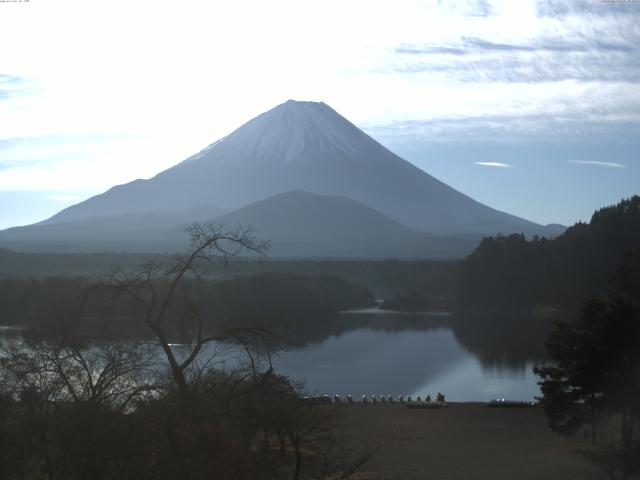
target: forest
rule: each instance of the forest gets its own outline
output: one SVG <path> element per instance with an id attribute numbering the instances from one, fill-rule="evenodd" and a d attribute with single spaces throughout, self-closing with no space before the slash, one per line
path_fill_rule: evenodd
<path id="1" fill-rule="evenodd" d="M 536 304 L 552 306 L 572 312 L 585 299 L 596 295 L 607 287 L 609 275 L 623 259 L 624 255 L 640 245 L 640 197 L 634 196 L 615 205 L 596 210 L 589 223 L 578 223 L 556 238 L 549 239 L 537 237 L 528 240 L 521 234 L 484 238 L 479 246 L 463 263 L 457 280 L 456 305 L 462 309 L 494 309 L 498 308 L 529 309 Z"/>

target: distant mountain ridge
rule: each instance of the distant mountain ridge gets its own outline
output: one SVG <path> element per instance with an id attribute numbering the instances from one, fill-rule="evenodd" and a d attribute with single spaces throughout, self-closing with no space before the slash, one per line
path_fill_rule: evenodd
<path id="1" fill-rule="evenodd" d="M 0 247 L 72 250 L 80 243 L 95 248 L 107 247 L 125 251 L 173 245 L 180 225 L 188 221 L 216 219 L 239 222 L 248 215 L 266 231 L 256 233 L 279 239 L 280 246 L 287 244 L 296 252 L 339 252 L 359 256 L 395 251 L 397 256 L 406 256 L 411 252 L 428 258 L 424 245 L 441 248 L 424 240 L 439 235 L 466 240 L 454 256 L 466 255 L 468 239 L 500 233 L 522 232 L 528 235 L 557 233 L 557 228 L 543 226 L 490 208 L 449 187 L 388 150 L 324 103 L 288 101 L 253 119 L 195 155 L 147 180 L 138 180 L 114 187 L 104 193 L 67 208 L 39 224 L 0 232 Z M 303 222 L 305 215 L 335 234 L 331 238 L 309 221 Z M 306 230 L 317 232 L 314 238 L 297 236 L 301 222 Z M 364 248 L 364 238 L 379 237 L 378 247 Z M 285 210 L 296 215 L 297 223 L 286 219 Z M 292 196 L 298 195 L 300 203 L 294 209 Z M 322 216 L 313 213 L 313 208 L 321 208 Z M 248 214 L 262 208 L 263 215 Z M 412 242 L 427 242 L 416 248 Z M 339 249 L 337 239 L 344 243 Z M 391 238 L 397 238 L 393 248 Z"/>
<path id="2" fill-rule="evenodd" d="M 212 214 L 217 210 L 196 210 L 193 216 L 136 214 L 113 215 L 97 218 L 13 228 L 0 232 L 0 244 L 15 250 L 81 252 L 118 251 L 141 252 L 169 252 L 186 249 L 188 237 L 184 230 L 193 221 L 213 221 L 224 224 L 229 228 L 252 228 L 259 238 L 270 242 L 269 254 L 273 257 L 374 258 L 454 258 L 469 254 L 481 239 L 479 235 L 435 236 L 409 228 L 354 200 L 343 197 L 319 195 L 301 191 L 293 191 L 273 196 L 220 216 Z"/>
<path id="3" fill-rule="evenodd" d="M 217 218 L 216 221 L 231 227 L 235 225 L 251 226 L 263 238 L 269 239 L 271 243 L 271 255 L 280 256 L 386 258 L 413 258 L 420 257 L 441 258 L 452 258 L 470 253 L 480 240 L 480 236 L 434 236 L 408 227 L 354 200 L 344 197 L 319 195 L 301 191 L 293 191 L 277 195 L 241 208 Z"/>
<path id="4" fill-rule="evenodd" d="M 313 193 L 344 196 L 357 200 L 410 227 L 434 234 L 471 233 L 489 234 L 519 232 L 530 234 L 545 232 L 543 226 L 487 207 L 444 184 L 388 150 L 324 103 L 288 101 L 260 115 L 195 155 L 147 180 L 138 180 L 119 186 L 64 210 L 46 221 L 52 223 L 113 214 L 181 211 L 197 205 L 208 204 L 232 210 L 277 194 L 295 190 L 303 190 Z"/>

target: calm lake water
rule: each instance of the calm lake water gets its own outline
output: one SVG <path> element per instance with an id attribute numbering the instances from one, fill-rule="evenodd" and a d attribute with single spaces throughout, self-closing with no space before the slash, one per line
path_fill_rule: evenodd
<path id="1" fill-rule="evenodd" d="M 503 398 L 517 400 L 532 400 L 540 394 L 532 368 L 536 362 L 523 356 L 515 361 L 494 361 L 501 356 L 500 348 L 491 343 L 464 345 L 460 339 L 470 336 L 454 330 L 452 318 L 444 314 L 411 315 L 370 310 L 357 313 L 350 312 L 308 323 L 313 326 L 312 330 L 292 331 L 292 336 L 297 344 L 306 346 L 279 353 L 272 359 L 275 370 L 303 383 L 308 394 L 351 395 L 357 400 L 366 395 L 435 395 L 441 391 L 450 401 L 488 401 L 494 398 Z M 14 330 L 0 328 L 0 347 L 8 334 L 17 334 Z M 492 361 L 488 363 L 486 351 L 491 353 Z M 470 350 L 482 352 L 477 355 Z"/>
<path id="2" fill-rule="evenodd" d="M 443 393 L 449 401 L 488 401 L 494 398 L 532 400 L 540 394 L 532 369 L 535 362 L 524 359 L 516 364 L 484 364 L 460 343 L 451 327 L 451 318 L 435 315 L 362 314 L 340 314 L 332 323 L 335 331 L 326 338 L 310 344 L 305 348 L 280 353 L 273 361 L 276 370 L 298 380 L 303 380 L 308 393 L 351 395 L 359 400 L 363 394 L 421 395 Z"/>

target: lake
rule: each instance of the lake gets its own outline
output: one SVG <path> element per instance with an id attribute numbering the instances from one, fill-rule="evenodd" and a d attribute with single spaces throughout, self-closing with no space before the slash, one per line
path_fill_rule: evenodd
<path id="1" fill-rule="evenodd" d="M 308 393 L 350 395 L 359 400 L 362 395 L 430 395 L 434 398 L 441 391 L 449 401 L 488 401 L 494 398 L 532 400 L 540 394 L 532 369 L 535 361 L 524 357 L 516 362 L 484 362 L 461 344 L 451 325 L 451 317 L 440 315 L 412 315 L 366 311 L 361 313 L 340 314 L 330 322 L 332 330 L 324 339 L 317 339 L 305 348 L 292 350 L 278 354 L 273 363 L 276 370 L 295 379 L 304 381 Z"/>
<path id="2" fill-rule="evenodd" d="M 389 313 L 376 309 L 343 313 L 305 323 L 304 329 L 293 328 L 288 335 L 299 347 L 276 354 L 272 361 L 276 371 L 304 384 L 304 390 L 310 394 L 344 395 L 351 394 L 357 401 L 364 395 L 389 395 L 434 396 L 441 391 L 450 401 L 488 401 L 494 398 L 503 398 L 517 400 L 532 400 L 540 394 L 532 368 L 538 361 L 528 356 L 525 348 L 520 348 L 513 336 L 496 344 L 495 339 L 506 330 L 498 329 L 497 333 L 486 336 L 476 331 L 462 331 L 448 314 L 413 314 Z M 0 327 L 0 347 L 6 337 L 20 333 L 12 328 Z"/>

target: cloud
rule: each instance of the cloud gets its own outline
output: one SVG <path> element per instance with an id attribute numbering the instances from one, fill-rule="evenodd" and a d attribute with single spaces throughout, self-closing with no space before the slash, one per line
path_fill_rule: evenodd
<path id="1" fill-rule="evenodd" d="M 36 164 L 36 161 L 26 160 L 6 160 L 0 159 L 0 170 L 5 170 L 14 168 L 19 167 L 23 167 Z"/>
<path id="2" fill-rule="evenodd" d="M 489 82 L 504 83 L 528 83 L 572 81 L 583 83 L 623 82 L 628 83 L 640 83 L 640 31 L 637 27 L 640 17 L 640 9 L 637 4 L 613 3 L 576 0 L 529 2 L 523 0 L 523 13 L 514 12 L 499 2 L 492 2 L 493 14 L 485 18 L 466 20 L 458 27 L 453 25 L 447 34 L 428 36 L 417 40 L 398 43 L 385 64 L 378 66 L 378 71 L 390 74 L 408 74 L 452 82 L 467 83 Z M 451 20 L 445 17 L 440 22 L 445 28 Z"/>
<path id="3" fill-rule="evenodd" d="M 478 0 L 475 4 L 475 8 L 469 13 L 471 16 L 486 17 L 493 15 L 495 13 L 490 1 L 484 0 Z"/>
<path id="4" fill-rule="evenodd" d="M 163 138 L 122 135 L 105 136 L 97 135 L 28 137 L 12 139 L 6 142 L 6 148 L 1 151 L 0 167 L 5 166 L 0 175 L 0 191 L 45 191 L 63 195 L 67 192 L 99 193 L 115 185 L 125 183 L 137 178 L 148 178 L 186 158 L 196 150 L 195 146 L 187 151 L 181 143 L 162 143 Z M 152 158 L 155 162 L 141 162 L 142 158 Z M 72 201 L 60 196 L 56 201 Z"/>
<path id="5" fill-rule="evenodd" d="M 496 43 L 478 38 L 461 37 L 466 48 L 478 50 L 486 50 L 491 51 L 495 50 L 500 51 L 534 51 L 536 47 L 529 45 L 521 45 L 505 43 Z"/>
<path id="6" fill-rule="evenodd" d="M 0 84 L 20 84 L 25 82 L 26 80 L 23 78 L 19 76 L 12 75 L 0 73 Z"/>
<path id="7" fill-rule="evenodd" d="M 601 167 L 614 168 L 628 168 L 624 164 L 612 162 L 597 161 L 579 160 L 569 160 L 568 163 L 584 165 L 588 165 Z"/>
<path id="8" fill-rule="evenodd" d="M 391 133 L 436 141 L 460 139 L 510 141 L 535 138 L 557 140 L 567 136 L 586 139 L 607 137 L 627 140 L 640 133 L 640 31 L 637 27 L 640 16 L 638 5 L 611 8 L 597 1 L 551 1 L 547 4 L 522 1 L 533 8 L 527 13 L 512 12 L 500 2 L 492 2 L 494 13 L 489 17 L 463 21 L 445 34 L 404 39 L 387 52 L 386 62 L 377 65 L 376 75 L 392 79 L 403 78 L 394 85 L 413 97 L 416 107 L 403 107 L 409 113 L 369 124 L 374 132 L 388 142 Z M 443 18 L 443 29 L 449 24 Z M 394 107 L 384 106 L 389 112 Z"/>
<path id="9" fill-rule="evenodd" d="M 20 102 L 20 100 L 33 96 L 37 91 L 36 84 L 23 77 L 15 75 L 11 75 L 4 73 L 0 73 L 0 100 L 3 104 L 3 108 L 8 107 L 6 115 L 11 115 L 11 111 L 10 107 L 12 101 Z M 0 120 L 3 118 L 0 115 Z M 0 126 L 0 132 L 2 129 Z"/>
<path id="10" fill-rule="evenodd" d="M 400 120 L 363 126 L 367 132 L 385 144 L 401 141 L 454 142 L 460 141 L 481 142 L 500 142 L 543 141 L 563 143 L 568 138 L 585 142 L 595 140 L 609 142 L 613 139 L 627 141 L 640 138 L 640 94 L 637 99 L 621 97 L 621 104 L 606 105 L 595 102 L 590 107 L 585 94 L 578 95 L 572 102 L 565 103 L 551 95 L 545 103 L 532 101 L 529 109 L 527 99 L 521 99 L 523 106 L 518 105 L 518 89 L 511 92 L 509 86 L 502 86 L 503 94 L 502 114 L 482 114 L 490 109 L 480 102 L 481 94 L 474 95 L 479 100 L 477 105 L 467 105 L 468 111 L 465 116 L 453 117 L 427 116 L 429 112 L 414 114 L 418 118 L 410 120 Z M 546 109 L 546 113 L 537 113 L 536 108 Z M 470 101 L 462 97 L 461 102 Z M 610 97 L 599 97 L 603 100 Z M 426 118 L 419 118 L 422 114 Z"/>
<path id="11" fill-rule="evenodd" d="M 0 101 L 10 99 L 16 96 L 21 95 L 27 92 L 27 89 L 25 87 L 26 80 L 23 78 L 18 76 L 0 73 Z"/>
<path id="12" fill-rule="evenodd" d="M 485 33 L 486 38 L 461 35 L 458 39 L 442 43 L 403 43 L 394 50 L 396 54 L 421 55 L 434 55 L 441 54 L 464 55 L 497 52 L 559 52 L 576 53 L 590 51 L 630 53 L 638 53 L 638 46 L 630 39 L 629 35 L 637 36 L 631 27 L 624 22 L 618 25 L 619 33 L 625 33 L 621 35 L 604 35 L 600 38 L 596 39 L 586 36 L 582 28 L 574 27 L 573 31 L 569 30 L 547 34 L 540 34 L 532 38 L 525 38 L 519 41 L 510 41 L 498 42 L 487 39 L 492 36 L 489 32 Z M 598 30 L 603 30 L 604 25 L 612 25 L 606 21 Z"/>
<path id="13" fill-rule="evenodd" d="M 614 35 L 609 38 L 603 32 L 607 24 L 603 24 L 593 35 L 605 37 L 599 40 L 590 39 L 591 34 L 580 30 L 566 32 L 558 36 L 543 36 L 518 42 L 499 42 L 477 37 L 461 37 L 456 41 L 444 43 L 404 43 L 395 48 L 388 64 L 378 70 L 387 73 L 415 74 L 444 73 L 449 80 L 461 82 L 496 82 L 535 83 L 545 81 L 557 81 L 574 80 L 584 82 L 638 82 L 640 78 L 640 38 L 629 25 L 620 28 L 623 38 Z M 614 29 L 614 25 L 608 24 L 610 29 Z"/>
<path id="14" fill-rule="evenodd" d="M 445 6 L 450 12 L 461 16 L 476 17 L 489 17 L 495 14 L 495 10 L 492 4 L 491 0 L 475 0 L 459 1 L 461 0 L 454 2 L 447 2 Z"/>
<path id="15" fill-rule="evenodd" d="M 501 51 L 524 52 L 563 52 L 572 53 L 590 51 L 619 52 L 628 53 L 637 51 L 637 47 L 623 42 L 611 41 L 589 41 L 585 39 L 574 40 L 570 41 L 553 37 L 535 39 L 530 45 L 513 43 L 496 43 L 479 38 L 461 37 L 466 48 L 478 51 Z"/>
<path id="16" fill-rule="evenodd" d="M 537 15 L 540 17 L 549 17 L 564 18 L 573 15 L 607 16 L 623 14 L 628 15 L 640 15 L 640 11 L 637 7 L 637 2 L 630 1 L 578 0 L 539 0 L 536 5 Z"/>
<path id="17" fill-rule="evenodd" d="M 461 47 L 432 45 L 418 45 L 404 44 L 394 49 L 394 53 L 402 55 L 422 55 L 441 54 L 464 55 L 470 52 Z"/>
<path id="18" fill-rule="evenodd" d="M 535 84 L 543 82 L 551 82 L 574 81 L 582 83 L 636 83 L 640 81 L 640 71 L 638 67 L 640 56 L 634 57 L 613 58 L 604 54 L 596 54 L 592 52 L 580 53 L 581 58 L 578 62 L 574 54 L 558 55 L 542 58 L 534 52 L 524 55 L 515 55 L 496 57 L 477 57 L 472 60 L 462 60 L 462 54 L 448 60 L 442 59 L 414 62 L 395 62 L 380 71 L 387 73 L 440 75 L 451 81 L 462 83 L 508 83 Z"/>
<path id="19" fill-rule="evenodd" d="M 511 166 L 512 165 L 500 162 L 475 162 L 476 165 L 488 167 L 506 168 L 510 168 Z"/>

